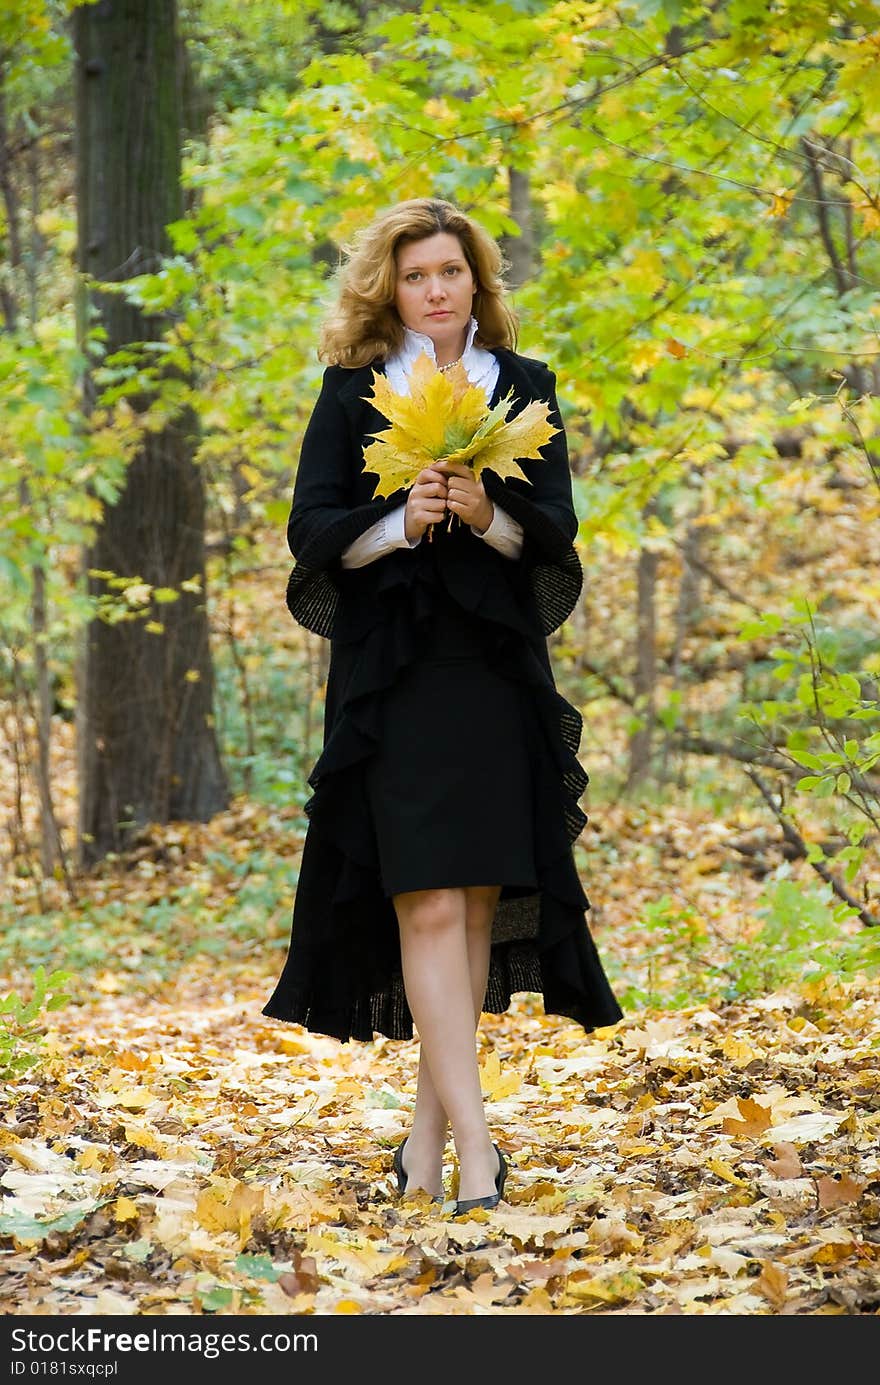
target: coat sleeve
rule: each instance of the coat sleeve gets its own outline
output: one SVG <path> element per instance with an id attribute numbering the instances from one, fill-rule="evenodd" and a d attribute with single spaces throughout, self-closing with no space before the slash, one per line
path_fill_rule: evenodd
<path id="1" fill-rule="evenodd" d="M 287 582 L 286 602 L 293 617 L 307 629 L 331 638 L 339 594 L 342 552 L 382 516 L 399 505 L 406 494 L 400 489 L 391 496 L 372 500 L 365 499 L 370 484 L 363 477 L 363 460 L 356 447 L 349 420 L 338 393 L 345 373 L 341 367 L 328 367 L 324 373 L 321 391 L 307 425 L 302 444 L 287 529 L 287 544 L 296 562 Z"/>
<path id="2" fill-rule="evenodd" d="M 555 375 L 545 364 L 536 362 L 532 365 L 533 397 L 549 404 L 549 421 L 559 430 L 542 449 L 540 459 L 522 459 L 519 464 L 529 481 L 517 477 L 501 478 L 488 467 L 481 474 L 486 494 L 522 526 L 524 538 L 520 562 L 528 569 L 545 635 L 558 628 L 571 612 L 583 588 L 583 570 L 574 545 L 578 529 L 578 519 L 574 508 L 567 440 L 557 400 Z M 528 403 L 529 399 L 517 399 L 512 416 Z"/>
<path id="3" fill-rule="evenodd" d="M 357 456 L 346 413 L 339 398 L 339 368 L 330 367 L 325 371 L 321 391 L 310 418 L 303 438 L 287 530 L 288 546 L 295 559 L 311 568 L 328 566 L 339 559 L 344 549 L 387 512 L 400 504 L 404 491 L 395 492 L 394 496 L 358 502 L 358 479 L 364 461 Z"/>
<path id="4" fill-rule="evenodd" d="M 488 467 L 482 474 L 485 491 L 522 526 L 531 543 L 535 556 L 551 560 L 564 554 L 572 544 L 577 533 L 578 523 L 573 504 L 571 477 L 566 436 L 556 396 L 556 377 L 550 369 L 541 365 L 533 397 L 549 403 L 549 422 L 558 430 L 542 450 L 541 459 L 524 459 L 519 464 L 529 479 L 527 483 L 518 477 L 501 478 Z M 518 399 L 512 417 L 530 401 Z"/>

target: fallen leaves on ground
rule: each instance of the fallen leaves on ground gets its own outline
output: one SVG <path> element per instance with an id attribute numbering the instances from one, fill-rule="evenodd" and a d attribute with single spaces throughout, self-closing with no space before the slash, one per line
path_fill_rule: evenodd
<path id="1" fill-rule="evenodd" d="M 0 1311 L 10 1314 L 530 1314 L 534 1313 L 849 1314 L 880 1312 L 880 1067 L 876 997 L 867 983 L 826 982 L 740 1004 L 634 1016 L 592 1035 L 543 1011 L 538 996 L 519 996 L 505 1015 L 484 1017 L 480 1032 L 481 1075 L 490 1125 L 510 1164 L 507 1198 L 496 1210 L 463 1217 L 421 1195 L 398 1199 L 390 1159 L 413 1109 L 418 1044 L 387 1041 L 347 1045 L 260 1016 L 272 977 L 230 980 L 205 961 L 183 972 L 163 996 L 102 995 L 57 1014 L 43 1066 L 17 1086 L 0 1125 Z"/>

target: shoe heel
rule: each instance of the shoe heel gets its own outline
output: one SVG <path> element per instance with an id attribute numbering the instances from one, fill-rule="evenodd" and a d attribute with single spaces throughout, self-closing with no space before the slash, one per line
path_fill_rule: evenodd
<path id="1" fill-rule="evenodd" d="M 400 1143 L 395 1150 L 392 1162 L 392 1167 L 396 1177 L 398 1193 L 401 1197 L 405 1195 L 408 1178 L 403 1166 L 403 1150 L 409 1136 L 406 1136 Z M 432 1203 L 443 1204 L 444 1198 L 438 1195 L 431 1198 Z"/>
<path id="2" fill-rule="evenodd" d="M 498 1172 L 495 1179 L 496 1193 L 482 1197 L 456 1201 L 456 1215 L 478 1208 L 483 1208 L 490 1210 L 498 1205 L 502 1198 L 508 1170 L 508 1165 L 501 1150 L 497 1144 L 493 1144 L 499 1163 Z"/>
<path id="3" fill-rule="evenodd" d="M 494 1147 L 499 1161 L 499 1171 L 496 1177 L 496 1188 L 499 1201 L 502 1199 L 508 1171 L 508 1164 L 499 1146 L 495 1143 Z"/>
<path id="4" fill-rule="evenodd" d="M 403 1167 L 403 1151 L 407 1138 L 406 1135 L 396 1148 L 393 1157 L 392 1165 L 397 1181 L 398 1194 L 403 1196 L 405 1192 L 407 1180 L 407 1176 Z"/>

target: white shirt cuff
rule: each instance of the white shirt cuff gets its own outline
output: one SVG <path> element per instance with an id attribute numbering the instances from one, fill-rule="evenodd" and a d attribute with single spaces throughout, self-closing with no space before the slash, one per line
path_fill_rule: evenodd
<path id="1" fill-rule="evenodd" d="M 421 542 L 421 536 L 411 541 L 407 539 L 405 532 L 405 520 L 406 502 L 385 515 L 385 532 L 387 541 L 394 547 L 405 548 L 413 548 Z"/>
<path id="2" fill-rule="evenodd" d="M 343 568 L 357 568 L 367 565 L 397 548 L 414 548 L 421 541 L 420 537 L 410 542 L 405 536 L 405 517 L 406 501 L 382 517 L 371 526 L 343 551 L 340 561 Z"/>
<path id="3" fill-rule="evenodd" d="M 493 500 L 494 511 L 492 520 L 486 530 L 481 533 L 472 526 L 469 526 L 475 534 L 508 558 L 515 559 L 519 557 L 523 546 L 523 527 Z"/>

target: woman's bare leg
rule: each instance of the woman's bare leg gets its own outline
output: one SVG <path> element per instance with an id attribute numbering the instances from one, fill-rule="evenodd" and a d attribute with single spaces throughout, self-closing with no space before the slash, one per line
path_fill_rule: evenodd
<path id="1" fill-rule="evenodd" d="M 447 1136 L 448 1119 L 436 1091 L 425 1056 L 421 1050 L 419 1060 L 417 1089 L 412 1128 L 405 1151 L 404 1163 L 411 1188 L 423 1187 L 433 1195 L 442 1194 L 442 1159 Z M 479 1024 L 487 984 L 491 947 L 491 924 L 501 887 L 497 886 L 465 887 L 467 947 L 475 1025 Z"/>
<path id="2" fill-rule="evenodd" d="M 484 1114 L 473 1035 L 482 1010 L 489 965 L 491 923 L 501 886 L 407 892 L 393 897 L 400 924 L 405 987 L 421 1042 L 417 1092 L 412 1129 L 403 1155 L 409 1188 L 423 1187 L 434 1196 L 440 1193 L 449 1104 L 460 1168 L 459 1198 L 482 1196 L 493 1191 L 497 1163 Z M 469 1032 L 463 1029 L 465 1014 L 470 1016 Z M 461 1003 L 463 994 L 470 997 L 470 1009 Z M 466 993 L 461 989 L 465 972 L 469 985 Z M 435 1080 L 434 1065 L 440 1070 Z"/>
<path id="3" fill-rule="evenodd" d="M 491 927 L 502 886 L 475 886 L 465 888 L 467 945 L 475 1019 L 475 1026 L 478 1026 L 485 997 L 491 954 Z"/>

